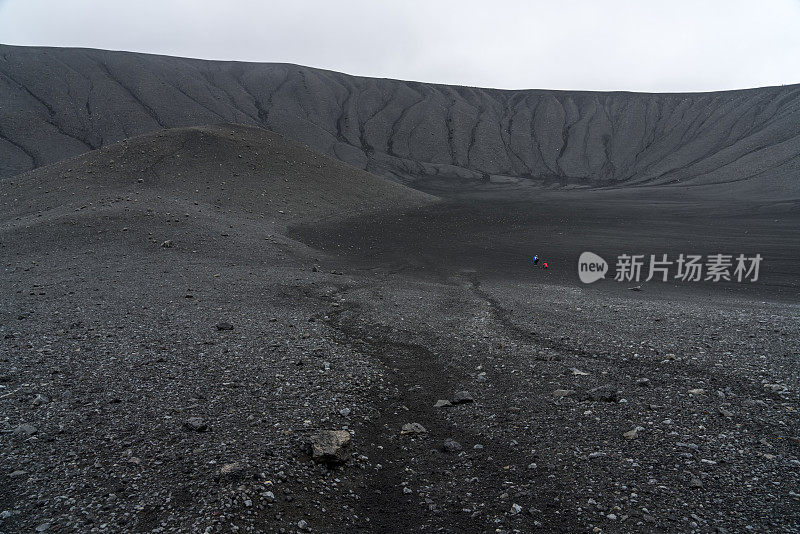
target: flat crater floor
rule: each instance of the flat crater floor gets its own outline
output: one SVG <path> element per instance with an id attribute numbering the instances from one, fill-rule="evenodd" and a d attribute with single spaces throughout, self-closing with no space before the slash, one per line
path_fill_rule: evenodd
<path id="1" fill-rule="evenodd" d="M 336 223 L 292 227 L 290 235 L 322 251 L 357 261 L 365 267 L 380 267 L 441 279 L 457 274 L 474 273 L 479 279 L 579 286 L 597 292 L 616 292 L 640 285 L 652 295 L 721 296 L 797 301 L 800 290 L 800 212 L 797 201 L 734 201 L 718 196 L 687 193 L 685 189 L 663 188 L 620 190 L 511 190 L 477 191 L 443 198 L 443 202 L 410 210 L 392 217 L 374 216 L 352 218 Z M 600 255 L 608 264 L 607 277 L 588 286 L 581 283 L 578 276 L 578 258 L 585 250 Z M 615 280 L 619 255 L 644 255 L 639 280 Z M 731 280 L 707 281 L 708 255 L 732 255 Z M 680 280 L 677 262 L 680 255 L 702 255 L 702 281 Z M 760 253 L 762 258 L 757 280 L 744 276 L 740 283 L 734 275 L 736 259 L 742 253 L 749 259 Z M 667 254 L 668 281 L 658 271 L 648 283 L 650 254 L 661 260 Z M 535 254 L 550 267 L 546 270 L 532 266 L 532 259 Z"/>

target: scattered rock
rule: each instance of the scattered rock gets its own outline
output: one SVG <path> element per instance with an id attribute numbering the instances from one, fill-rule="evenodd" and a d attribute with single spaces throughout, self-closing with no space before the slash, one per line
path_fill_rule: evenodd
<path id="1" fill-rule="evenodd" d="M 644 387 L 648 387 L 651 385 L 651 381 L 647 378 L 638 378 L 636 382 L 637 386 Z"/>
<path id="2" fill-rule="evenodd" d="M 474 402 L 474 397 L 470 392 L 466 391 L 461 391 L 454 394 L 451 400 L 452 404 L 456 405 L 459 404 L 463 404 L 470 403 Z"/>
<path id="3" fill-rule="evenodd" d="M 232 331 L 234 328 L 232 324 L 227 322 L 221 322 L 216 325 L 217 330 L 220 331 Z"/>
<path id="4" fill-rule="evenodd" d="M 174 246 L 172 240 L 166 240 L 162 242 L 160 246 L 163 248 L 171 248 Z"/>
<path id="5" fill-rule="evenodd" d="M 41 394 L 37 394 L 31 403 L 35 406 L 40 406 L 46 404 L 50 402 L 50 399 L 46 396 Z"/>
<path id="6" fill-rule="evenodd" d="M 208 426 L 206 422 L 203 418 L 197 417 L 191 417 L 186 420 L 185 425 L 188 428 L 193 431 L 200 432 L 204 432 L 208 430 Z"/>
<path id="7" fill-rule="evenodd" d="M 238 462 L 234 462 L 223 465 L 219 471 L 217 477 L 218 482 L 222 484 L 227 484 L 239 481 L 245 477 L 247 470 L 246 466 Z"/>
<path id="8" fill-rule="evenodd" d="M 619 399 L 618 393 L 615 388 L 609 385 L 603 385 L 592 389 L 587 392 L 583 399 L 598 402 L 617 402 Z"/>
<path id="9" fill-rule="evenodd" d="M 443 400 L 439 400 L 438 399 L 434 405 L 434 408 L 441 408 L 453 406 L 451 402 L 447 400 Z"/>
<path id="10" fill-rule="evenodd" d="M 459 452 L 463 450 L 463 446 L 458 442 L 450 438 L 449 438 L 444 441 L 442 448 L 443 452 L 454 453 Z"/>
<path id="11" fill-rule="evenodd" d="M 590 374 L 587 372 L 585 372 L 577 368 L 573 367 L 569 369 L 571 371 L 573 376 L 587 376 Z"/>
<path id="12" fill-rule="evenodd" d="M 557 398 L 561 398 L 573 395 L 575 392 L 574 390 L 562 389 L 558 389 L 553 391 L 553 396 Z"/>
<path id="13" fill-rule="evenodd" d="M 424 426 L 419 423 L 413 422 L 404 424 L 401 430 L 401 435 L 414 434 L 421 434 L 428 433 Z"/>
<path id="14" fill-rule="evenodd" d="M 627 440 L 632 440 L 637 438 L 638 436 L 638 432 L 636 428 L 635 428 L 631 430 L 624 433 L 623 432 L 623 437 Z"/>
<path id="15" fill-rule="evenodd" d="M 16 435 L 26 437 L 31 436 L 38 433 L 38 429 L 34 426 L 29 424 L 21 424 L 13 430 L 13 434 Z"/>
<path id="16" fill-rule="evenodd" d="M 704 389 L 700 388 L 695 388 L 697 389 L 692 389 L 688 390 L 688 394 L 695 396 L 700 396 L 705 394 L 706 393 Z"/>
<path id="17" fill-rule="evenodd" d="M 698 478 L 692 478 L 689 483 L 689 487 L 694 488 L 703 488 L 703 484 L 702 481 Z"/>
<path id="18" fill-rule="evenodd" d="M 336 465 L 346 462 L 349 457 L 351 442 L 351 436 L 349 432 L 344 430 L 325 430 L 311 436 L 307 442 L 306 446 L 313 460 L 319 463 L 331 465 Z"/>

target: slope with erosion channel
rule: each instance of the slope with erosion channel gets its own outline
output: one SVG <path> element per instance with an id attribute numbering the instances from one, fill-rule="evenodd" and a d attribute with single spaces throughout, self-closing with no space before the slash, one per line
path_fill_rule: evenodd
<path id="1" fill-rule="evenodd" d="M 136 135 L 165 128 L 218 123 L 244 123 L 272 130 L 362 169 L 425 189 L 429 181 L 453 188 L 494 180 L 527 180 L 559 186 L 572 185 L 717 184 L 756 197 L 797 196 L 800 167 L 800 85 L 719 92 L 672 94 L 535 90 L 496 90 L 360 77 L 294 65 L 221 62 L 96 50 L 0 46 L 0 176 L 9 176 Z"/>

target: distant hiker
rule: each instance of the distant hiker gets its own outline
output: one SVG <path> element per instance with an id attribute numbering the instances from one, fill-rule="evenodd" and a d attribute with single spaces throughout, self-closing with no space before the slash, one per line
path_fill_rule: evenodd
<path id="1" fill-rule="evenodd" d="M 539 259 L 538 255 L 534 255 L 533 260 L 533 265 L 538 265 Z"/>

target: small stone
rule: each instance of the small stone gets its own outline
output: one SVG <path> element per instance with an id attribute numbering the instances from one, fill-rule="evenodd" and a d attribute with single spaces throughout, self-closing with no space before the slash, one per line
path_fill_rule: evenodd
<path id="1" fill-rule="evenodd" d="M 553 391 L 553 396 L 557 398 L 561 398 L 573 395 L 575 392 L 574 390 L 562 389 L 557 389 Z"/>
<path id="2" fill-rule="evenodd" d="M 695 396 L 700 396 L 704 394 L 705 394 L 705 390 L 701 388 L 695 388 L 697 389 L 692 389 L 688 390 L 688 394 Z"/>
<path id="3" fill-rule="evenodd" d="M 13 432 L 14 435 L 23 436 L 31 436 L 38 433 L 38 429 L 34 426 L 29 424 L 21 424 L 14 429 Z"/>
<path id="4" fill-rule="evenodd" d="M 636 428 L 633 429 L 624 433 L 623 436 L 626 440 L 632 440 L 637 438 L 638 436 L 638 432 Z"/>
<path id="5" fill-rule="evenodd" d="M 606 515 L 606 518 L 613 521 L 617 519 L 617 518 L 616 514 L 611 513 Z"/>
<path id="6" fill-rule="evenodd" d="M 308 527 L 308 523 L 304 520 L 299 520 L 297 524 L 298 528 L 302 530 L 306 530 Z"/>
<path id="7" fill-rule="evenodd" d="M 31 403 L 35 406 L 40 406 L 46 404 L 50 402 L 50 399 L 46 396 L 41 394 L 37 394 Z"/>
<path id="8" fill-rule="evenodd" d="M 218 481 L 222 484 L 227 484 L 241 480 L 246 475 L 246 467 L 238 462 L 234 462 L 223 465 L 218 474 Z"/>
<path id="9" fill-rule="evenodd" d="M 411 494 L 414 492 L 407 486 L 403 488 L 403 493 L 406 494 Z"/>
<path id="10" fill-rule="evenodd" d="M 648 387 L 652 384 L 648 378 L 638 378 L 636 382 L 637 386 L 644 387 Z"/>
<path id="11" fill-rule="evenodd" d="M 512 515 L 516 515 L 523 511 L 523 507 L 518 504 L 514 503 L 513 505 L 512 503 L 511 511 L 510 511 Z"/>
<path id="12" fill-rule="evenodd" d="M 573 367 L 569 369 L 571 371 L 573 376 L 587 376 L 590 374 L 577 368 Z"/>
<path id="13" fill-rule="evenodd" d="M 234 327 L 231 323 L 225 322 L 221 322 L 216 325 L 217 330 L 220 331 L 231 331 L 235 328 Z"/>
<path id="14" fill-rule="evenodd" d="M 173 241 L 171 240 L 166 240 L 162 242 L 160 246 L 163 248 L 172 248 L 173 246 Z"/>
<path id="15" fill-rule="evenodd" d="M 351 412 L 350 408 L 344 408 L 340 410 L 339 409 L 339 414 L 344 417 L 348 417 L 351 413 Z"/>
<path id="16" fill-rule="evenodd" d="M 50 527 L 50 523 L 43 523 L 34 528 L 36 532 L 43 532 L 47 531 Z"/>
<path id="17" fill-rule="evenodd" d="M 599 458 L 604 457 L 607 455 L 605 452 L 593 452 L 588 455 L 589 460 L 590 459 L 595 459 Z"/>
<path id="18" fill-rule="evenodd" d="M 12 472 L 11 472 L 9 476 L 12 478 L 14 478 L 22 476 L 26 474 L 27 474 L 27 472 L 23 470 L 16 470 Z"/>
<path id="19" fill-rule="evenodd" d="M 438 399 L 434 405 L 434 408 L 441 408 L 448 407 L 452 406 L 452 403 L 448 400 L 444 400 L 440 399 L 439 401 Z"/>
<path id="20" fill-rule="evenodd" d="M 326 430 L 312 435 L 306 443 L 306 447 L 309 451 L 312 458 L 315 462 L 331 465 L 341 464 L 347 461 L 351 444 L 351 436 L 349 432 L 344 430 Z"/>
<path id="21" fill-rule="evenodd" d="M 459 452 L 463 450 L 463 446 L 458 442 L 450 438 L 449 438 L 444 441 L 442 448 L 443 452 L 454 453 Z"/>
<path id="22" fill-rule="evenodd" d="M 701 480 L 698 478 L 692 478 L 689 483 L 690 488 L 703 488 L 703 484 Z"/>
<path id="23" fill-rule="evenodd" d="M 199 417 L 191 417 L 186 420 L 185 424 L 188 429 L 198 432 L 204 432 L 208 430 L 208 426 L 205 420 Z"/>
<path id="24" fill-rule="evenodd" d="M 587 392 L 584 399 L 599 402 L 615 402 L 619 400 L 618 394 L 615 388 L 609 385 L 604 385 L 592 389 Z"/>
<path id="25" fill-rule="evenodd" d="M 424 426 L 419 423 L 413 422 L 404 424 L 401 430 L 401 435 L 412 434 L 423 434 L 427 432 Z"/>
<path id="26" fill-rule="evenodd" d="M 466 391 L 461 391 L 454 394 L 451 400 L 452 404 L 456 405 L 459 404 L 463 404 L 470 403 L 474 402 L 474 397 L 470 392 Z"/>

